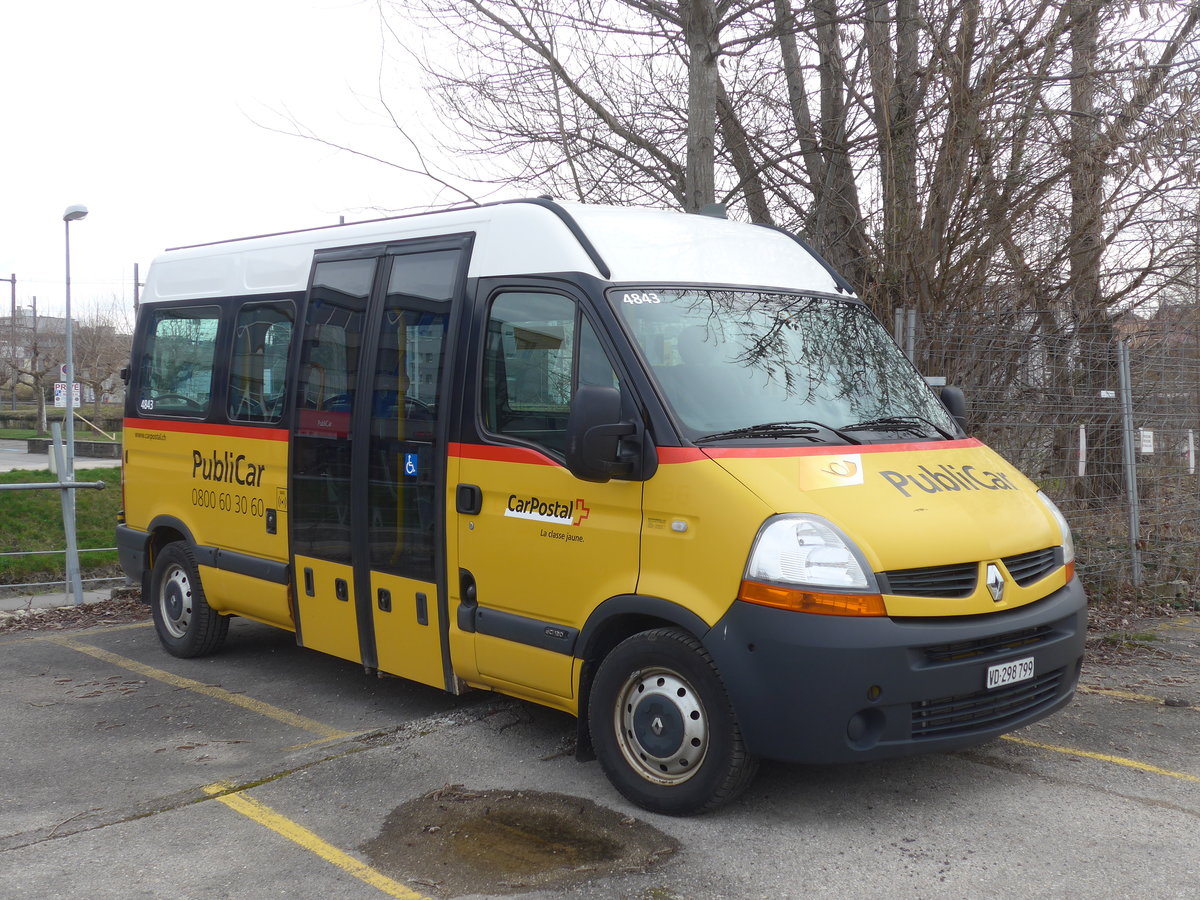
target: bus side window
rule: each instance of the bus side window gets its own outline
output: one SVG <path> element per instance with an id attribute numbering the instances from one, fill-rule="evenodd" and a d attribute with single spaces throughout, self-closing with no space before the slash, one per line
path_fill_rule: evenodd
<path id="1" fill-rule="evenodd" d="M 280 421 L 283 412 L 288 351 L 293 327 L 294 312 L 291 302 L 246 304 L 239 312 L 234 337 L 228 396 L 228 416 L 233 421 L 274 423 Z"/>
<path id="2" fill-rule="evenodd" d="M 138 412 L 142 415 L 205 418 L 209 411 L 220 311 L 215 307 L 157 309 L 153 311 L 145 338 L 138 381 Z"/>
<path id="3" fill-rule="evenodd" d="M 618 386 L 618 379 L 590 324 L 570 298 L 556 294 L 525 292 L 502 293 L 493 303 L 489 320 L 482 390 L 484 424 L 493 433 L 535 442 L 560 455 L 565 451 L 566 423 L 575 389 L 581 384 Z"/>

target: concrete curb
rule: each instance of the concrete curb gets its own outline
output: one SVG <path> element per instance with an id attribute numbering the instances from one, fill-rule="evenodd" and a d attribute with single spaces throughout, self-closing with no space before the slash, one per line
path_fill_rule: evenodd
<path id="1" fill-rule="evenodd" d="M 72 598 L 65 591 L 61 592 L 0 597 L 0 613 L 18 613 L 24 611 L 74 606 Z M 82 595 L 84 604 L 103 602 L 113 599 L 114 590 L 121 590 L 125 588 L 98 590 L 85 590 Z"/>

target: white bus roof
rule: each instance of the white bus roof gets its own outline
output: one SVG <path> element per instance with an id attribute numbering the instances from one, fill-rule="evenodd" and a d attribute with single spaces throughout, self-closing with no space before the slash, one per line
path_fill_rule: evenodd
<path id="1" fill-rule="evenodd" d="M 306 290 L 314 251 L 471 232 L 475 237 L 468 275 L 474 277 L 573 272 L 591 275 L 615 282 L 641 284 L 681 283 L 730 285 L 834 293 L 840 289 L 831 272 L 799 243 L 780 231 L 714 217 L 663 210 L 587 205 L 556 201 L 596 250 L 593 255 L 549 203 L 513 202 L 257 237 L 167 251 L 153 260 L 141 299 L 148 302 L 194 298 L 297 292 Z"/>

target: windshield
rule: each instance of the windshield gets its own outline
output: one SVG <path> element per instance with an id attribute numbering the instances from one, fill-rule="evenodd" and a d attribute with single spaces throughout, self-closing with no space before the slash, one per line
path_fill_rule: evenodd
<path id="1" fill-rule="evenodd" d="M 953 437 L 959 433 L 954 421 L 885 330 L 863 304 L 834 298 L 763 292 L 705 289 L 612 289 L 609 299 L 625 322 L 678 419 L 692 440 L 783 439 L 804 443 L 861 443 Z"/>

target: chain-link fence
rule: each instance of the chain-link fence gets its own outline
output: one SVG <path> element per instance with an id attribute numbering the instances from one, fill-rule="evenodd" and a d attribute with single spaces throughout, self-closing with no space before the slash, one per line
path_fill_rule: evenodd
<path id="1" fill-rule="evenodd" d="M 1200 435 L 1200 309 L 1170 306 L 1150 318 L 1128 316 L 1089 334 L 1051 319 L 989 317 L 966 326 L 956 323 L 935 327 L 898 315 L 896 332 L 902 346 L 913 348 L 918 368 L 962 387 L 968 397 L 972 432 L 1033 479 L 1057 502 L 1073 527 L 1080 570 L 1094 596 L 1104 596 L 1131 586 L 1169 597 L 1193 595 L 1200 577 L 1200 490 L 1196 458 Z"/>

